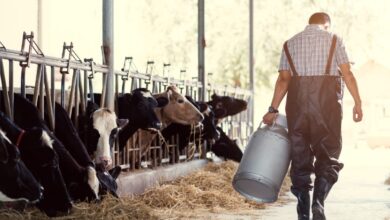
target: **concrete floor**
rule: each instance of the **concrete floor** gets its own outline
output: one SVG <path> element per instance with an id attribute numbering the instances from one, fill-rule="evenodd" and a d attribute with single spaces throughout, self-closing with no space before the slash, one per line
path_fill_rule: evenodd
<path id="1" fill-rule="evenodd" d="M 326 213 L 327 219 L 334 220 L 383 220 L 390 217 L 390 186 L 384 185 L 383 183 L 390 173 L 390 149 L 376 149 L 374 150 L 363 147 L 358 148 L 352 147 L 344 147 L 340 160 L 346 164 L 341 173 L 339 180 L 330 193 L 326 202 Z M 295 197 L 290 193 L 289 195 L 294 201 L 280 207 L 274 206 L 264 211 L 265 215 L 258 219 L 271 220 L 284 220 L 297 219 L 295 208 Z"/>

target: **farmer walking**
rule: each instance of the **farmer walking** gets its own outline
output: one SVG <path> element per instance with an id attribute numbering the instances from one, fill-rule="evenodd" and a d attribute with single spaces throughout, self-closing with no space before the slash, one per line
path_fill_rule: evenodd
<path id="1" fill-rule="evenodd" d="M 312 15 L 309 20 L 309 24 L 304 30 L 285 42 L 281 56 L 279 68 L 279 76 L 277 80 L 271 105 L 263 118 L 264 123 L 271 125 L 275 119 L 278 108 L 282 100 L 287 92 L 286 112 L 289 136 L 292 146 L 292 160 L 290 174 L 292 182 L 291 191 L 298 199 L 297 211 L 299 220 L 310 220 L 310 196 L 309 192 L 313 188 L 310 176 L 313 172 L 315 176 L 312 206 L 313 220 L 325 220 L 324 207 L 324 201 L 332 187 L 338 178 L 339 171 L 343 168 L 343 164 L 338 161 L 342 147 L 341 130 L 343 85 L 345 83 L 355 102 L 353 109 L 353 120 L 357 122 L 361 121 L 363 116 L 357 83 L 351 70 L 344 44 L 341 38 L 328 31 L 331 21 L 328 14 L 320 12 Z"/>

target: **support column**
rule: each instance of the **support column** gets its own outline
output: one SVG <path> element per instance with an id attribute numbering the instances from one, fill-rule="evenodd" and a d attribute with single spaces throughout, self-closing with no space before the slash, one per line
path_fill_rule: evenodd
<path id="1" fill-rule="evenodd" d="M 103 39 L 103 48 L 106 64 L 109 68 L 109 72 L 106 78 L 106 88 L 105 107 L 109 108 L 110 110 L 114 110 L 114 84 L 113 86 L 114 80 L 114 23 L 114 0 L 103 0 Z"/>
<path id="2" fill-rule="evenodd" d="M 205 39 L 205 13 L 204 0 L 198 0 L 198 79 L 201 83 L 203 87 L 200 91 L 199 96 L 200 101 L 205 101 L 207 97 L 206 96 L 206 86 L 205 61 L 205 48 L 206 44 Z"/>
<path id="3" fill-rule="evenodd" d="M 253 0 L 249 0 L 249 88 L 251 92 L 250 106 L 249 113 L 249 119 L 252 124 L 252 130 L 253 132 L 254 120 L 254 97 L 255 93 L 254 92 L 255 88 L 254 81 L 254 58 L 253 39 Z"/>

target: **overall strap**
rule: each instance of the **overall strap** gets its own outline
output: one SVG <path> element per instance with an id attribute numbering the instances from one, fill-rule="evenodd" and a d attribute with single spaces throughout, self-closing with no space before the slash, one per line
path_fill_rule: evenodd
<path id="1" fill-rule="evenodd" d="M 286 56 L 287 56 L 288 62 L 290 66 L 292 73 L 293 71 L 293 76 L 298 76 L 297 72 L 296 71 L 295 67 L 290 54 L 288 48 L 287 41 L 286 41 L 283 46 Z"/>
<path id="2" fill-rule="evenodd" d="M 329 54 L 327 63 L 326 68 L 325 75 L 329 75 L 330 73 L 331 66 L 333 57 L 336 44 L 337 40 L 337 36 L 335 34 L 332 39 L 332 43 L 331 45 Z"/>

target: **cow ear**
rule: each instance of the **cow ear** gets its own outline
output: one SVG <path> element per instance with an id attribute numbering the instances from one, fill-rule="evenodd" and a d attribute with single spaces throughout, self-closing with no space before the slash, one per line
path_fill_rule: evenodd
<path id="1" fill-rule="evenodd" d="M 117 125 L 119 128 L 122 128 L 128 124 L 129 120 L 127 119 L 116 119 Z"/>
<path id="2" fill-rule="evenodd" d="M 162 107 L 166 106 L 169 102 L 168 98 L 161 96 L 157 98 L 156 98 L 158 105 L 158 107 Z"/>
<path id="3" fill-rule="evenodd" d="M 168 100 L 173 100 L 174 96 L 173 98 L 173 90 L 172 89 L 168 89 L 167 92 L 167 96 Z"/>
<path id="4" fill-rule="evenodd" d="M 216 108 L 218 109 L 214 109 L 215 118 L 221 118 L 225 117 L 227 113 L 226 109 L 220 108 Z"/>
<path id="5" fill-rule="evenodd" d="M 199 110 L 199 111 L 203 113 L 203 112 L 207 110 L 208 106 L 206 103 L 202 102 L 200 102 L 199 104 L 198 102 Z"/>
<path id="6" fill-rule="evenodd" d="M 115 167 L 110 170 L 109 171 L 110 175 L 114 178 L 112 179 L 117 179 L 121 172 L 121 167 L 119 166 L 117 166 Z"/>
<path id="7" fill-rule="evenodd" d="M 86 114 L 89 116 L 93 114 L 92 113 L 99 109 L 99 106 L 97 104 L 90 101 L 88 101 L 86 110 Z"/>
<path id="8" fill-rule="evenodd" d="M 211 97 L 211 100 L 214 100 L 218 98 L 218 96 L 215 92 Z"/>

